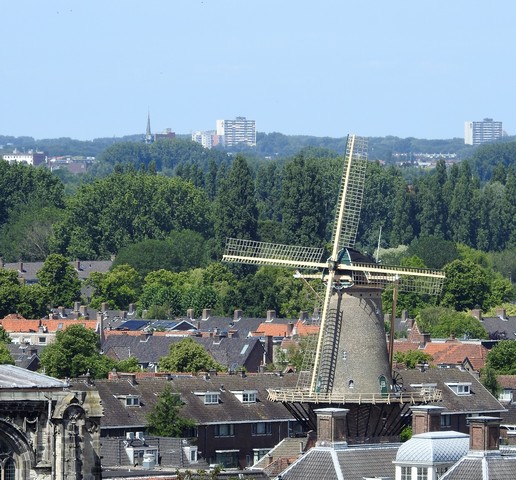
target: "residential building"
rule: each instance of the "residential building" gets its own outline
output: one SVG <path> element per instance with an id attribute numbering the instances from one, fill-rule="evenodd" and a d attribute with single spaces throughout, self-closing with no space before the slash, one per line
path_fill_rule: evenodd
<path id="1" fill-rule="evenodd" d="M 10 163 L 14 163 L 16 162 L 21 163 L 25 163 L 31 166 L 37 166 L 44 163 L 46 160 L 46 155 L 42 152 L 35 151 L 31 150 L 27 153 L 21 153 L 16 150 L 11 154 L 3 154 L 2 156 L 4 160 Z"/>
<path id="2" fill-rule="evenodd" d="M 213 148 L 219 144 L 219 137 L 214 129 L 207 131 L 197 131 L 192 133 L 192 141 L 201 144 L 204 148 L 209 149 Z"/>
<path id="3" fill-rule="evenodd" d="M 154 141 L 162 140 L 166 140 L 167 139 L 172 140 L 176 138 L 176 134 L 177 133 L 173 132 L 171 128 L 166 128 L 166 129 L 159 133 L 155 133 L 154 136 Z"/>
<path id="4" fill-rule="evenodd" d="M 256 146 L 256 131 L 255 120 L 249 120 L 245 117 L 237 117 L 233 120 L 216 120 L 216 132 L 221 140 L 222 145 L 226 148 L 230 148 L 238 146 L 246 146 L 251 147 Z"/>
<path id="5" fill-rule="evenodd" d="M 493 142 L 503 136 L 502 123 L 503 122 L 495 121 L 491 118 L 485 118 L 481 121 L 466 121 L 465 124 L 464 143 L 467 145 L 472 145 L 476 146 L 481 144 Z"/>
<path id="6" fill-rule="evenodd" d="M 290 388 L 296 384 L 297 376 L 293 374 L 282 376 L 275 374 L 243 374 L 233 375 L 210 373 L 196 375 L 167 373 L 159 374 L 142 373 L 134 374 L 119 374 L 111 373 L 109 380 L 95 380 L 94 388 L 98 390 L 104 409 L 104 417 L 101 428 L 102 446 L 107 445 L 105 439 L 112 438 L 125 440 L 132 435 L 147 438 L 147 418 L 163 389 L 168 386 L 179 395 L 183 404 L 180 415 L 195 421 L 196 427 L 189 433 L 197 450 L 196 455 L 210 464 L 221 464 L 228 468 L 243 468 L 254 464 L 283 439 L 299 432 L 299 426 L 287 409 L 280 403 L 273 402 L 268 399 L 268 388 Z M 148 440 L 149 447 L 154 445 Z"/>

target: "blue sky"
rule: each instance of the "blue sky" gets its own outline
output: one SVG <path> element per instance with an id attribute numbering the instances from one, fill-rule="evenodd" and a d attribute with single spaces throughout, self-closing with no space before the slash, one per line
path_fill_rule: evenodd
<path id="1" fill-rule="evenodd" d="M 318 2 L 303 0 L 87 0 L 15 0 L 4 2 L 1 9 L 0 78 L 0 135 L 32 136 L 36 139 L 62 137 L 84 139 L 144 133 L 149 110 L 153 132 L 168 128 L 180 134 L 215 128 L 216 119 L 244 116 L 255 120 L 258 132 L 340 137 L 353 133 L 368 136 L 393 136 L 437 139 L 463 136 L 465 120 L 481 120 L 487 116 L 501 122 L 509 135 L 515 135 L 516 48 L 516 2 L 512 0 L 416 0 L 370 1 L 322 0 Z"/>

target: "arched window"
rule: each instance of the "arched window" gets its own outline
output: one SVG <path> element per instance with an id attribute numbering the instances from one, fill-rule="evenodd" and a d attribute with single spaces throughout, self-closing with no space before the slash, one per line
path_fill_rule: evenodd
<path id="1" fill-rule="evenodd" d="M 1 476 L 2 480 L 15 480 L 15 463 L 13 459 L 11 458 L 7 458 L 5 462 L 4 462 L 2 474 Z"/>

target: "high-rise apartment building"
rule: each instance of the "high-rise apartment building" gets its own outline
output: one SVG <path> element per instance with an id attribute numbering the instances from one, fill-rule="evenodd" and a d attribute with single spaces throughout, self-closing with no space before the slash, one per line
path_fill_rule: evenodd
<path id="1" fill-rule="evenodd" d="M 256 146 L 256 130 L 255 121 L 246 119 L 246 117 L 237 117 L 233 120 L 216 120 L 216 132 L 225 148 L 229 148 L 240 145 L 251 146 Z"/>
<path id="2" fill-rule="evenodd" d="M 490 118 L 484 118 L 484 121 L 469 121 L 465 122 L 465 126 L 464 143 L 467 145 L 478 145 L 492 142 L 502 137 L 503 133 L 502 126 L 502 122 L 494 121 Z"/>
<path id="3" fill-rule="evenodd" d="M 192 133 L 192 141 L 196 142 L 200 144 L 205 148 L 210 149 L 218 144 L 219 140 L 217 135 L 215 131 L 211 130 L 212 131 L 197 131 Z"/>

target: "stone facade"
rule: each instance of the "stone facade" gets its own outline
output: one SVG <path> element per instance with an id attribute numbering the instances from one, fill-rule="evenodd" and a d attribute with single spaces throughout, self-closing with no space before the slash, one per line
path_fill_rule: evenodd
<path id="1" fill-rule="evenodd" d="M 102 416 L 100 397 L 96 391 L 76 391 L 67 383 L 13 366 L 1 365 L 0 370 L 0 465 L 2 469 L 2 480 L 14 480 L 39 479 L 43 480 L 68 479 L 95 480 L 101 478 L 100 452 L 100 420 Z"/>

